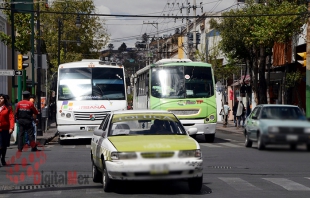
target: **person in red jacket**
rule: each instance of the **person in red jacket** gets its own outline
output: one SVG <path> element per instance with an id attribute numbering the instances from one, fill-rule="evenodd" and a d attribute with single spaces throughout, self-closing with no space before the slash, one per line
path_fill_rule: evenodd
<path id="1" fill-rule="evenodd" d="M 17 103 L 16 107 L 16 111 L 15 115 L 19 125 L 18 142 L 18 151 L 21 152 L 24 146 L 24 134 L 27 133 L 32 151 L 38 151 L 37 146 L 35 142 L 33 126 L 32 121 L 33 123 L 33 114 L 38 115 L 38 112 L 33 103 L 29 101 L 30 97 L 30 93 L 29 91 L 25 91 L 21 94 L 23 94 L 23 100 Z"/>
<path id="2" fill-rule="evenodd" d="M 7 165 L 5 159 L 7 148 L 8 147 L 10 146 L 10 137 L 12 133 L 14 130 L 14 124 L 15 124 L 13 111 L 11 105 L 9 105 L 9 103 L 6 97 L 6 95 L 2 94 L 0 94 L 0 150 L 1 162 L 3 166 L 6 166 Z"/>

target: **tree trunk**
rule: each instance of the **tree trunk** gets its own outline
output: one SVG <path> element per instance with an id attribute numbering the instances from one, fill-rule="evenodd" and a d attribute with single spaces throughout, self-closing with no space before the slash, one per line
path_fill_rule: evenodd
<path id="1" fill-rule="evenodd" d="M 267 98 L 266 93 L 267 89 L 265 77 L 266 57 L 265 55 L 266 49 L 264 46 L 261 46 L 260 49 L 260 54 L 259 71 L 259 103 L 262 104 L 266 104 L 267 102 Z"/>
<path id="2" fill-rule="evenodd" d="M 258 86 L 258 60 L 257 62 L 258 58 L 258 54 L 256 51 L 255 55 L 254 66 L 253 72 L 254 70 L 254 80 L 252 88 L 253 87 L 254 96 L 254 100 L 256 104 L 259 104 Z"/>
<path id="3" fill-rule="evenodd" d="M 268 56 L 268 61 L 267 68 L 268 72 L 267 70 L 268 73 L 266 81 L 267 81 L 267 103 L 269 104 L 271 103 L 270 92 L 270 76 L 271 60 L 271 53 L 269 52 L 270 54 Z"/>

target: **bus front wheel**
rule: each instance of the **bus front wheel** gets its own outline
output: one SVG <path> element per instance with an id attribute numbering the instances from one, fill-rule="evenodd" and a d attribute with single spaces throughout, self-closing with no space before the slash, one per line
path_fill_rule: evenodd
<path id="1" fill-rule="evenodd" d="M 205 134 L 205 141 L 208 143 L 213 143 L 215 138 L 215 134 Z"/>

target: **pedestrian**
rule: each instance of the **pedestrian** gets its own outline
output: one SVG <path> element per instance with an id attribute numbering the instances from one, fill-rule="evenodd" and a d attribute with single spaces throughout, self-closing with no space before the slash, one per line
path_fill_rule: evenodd
<path id="1" fill-rule="evenodd" d="M 13 111 L 12 106 L 10 106 L 8 101 L 6 95 L 2 94 L 0 94 L 0 153 L 2 166 L 6 166 L 5 155 L 6 157 L 7 147 L 11 146 L 10 145 L 10 141 L 11 135 L 13 133 L 14 129 L 14 124 L 15 124 Z"/>
<path id="2" fill-rule="evenodd" d="M 238 105 L 239 103 L 237 99 L 234 103 L 233 108 L 233 112 L 234 120 L 235 128 L 237 125 L 237 121 L 236 116 Z"/>
<path id="3" fill-rule="evenodd" d="M 36 141 L 36 133 L 38 120 L 36 115 L 34 113 L 33 115 L 33 120 L 32 122 L 34 134 L 35 139 Z M 33 103 L 36 109 L 35 97 L 34 95 L 30 95 L 30 97 L 29 101 Z M 30 141 L 29 140 L 28 135 L 29 134 L 25 133 L 25 144 L 30 145 Z"/>
<path id="4" fill-rule="evenodd" d="M 55 120 L 56 122 L 56 106 L 55 102 L 52 102 L 50 105 L 50 114 L 51 118 L 50 116 L 52 122 L 53 121 Z"/>
<path id="5" fill-rule="evenodd" d="M 33 114 L 38 115 L 38 112 L 33 103 L 29 101 L 30 99 L 30 93 L 29 91 L 25 91 L 21 94 L 23 94 L 23 100 L 17 103 L 16 112 L 15 114 L 18 121 L 19 126 L 18 141 L 18 152 L 22 152 L 22 150 L 24 146 L 24 134 L 27 133 L 30 142 L 31 150 L 34 151 L 39 151 L 36 144 L 34 135 L 33 124 L 32 126 L 33 120 Z"/>
<path id="6" fill-rule="evenodd" d="M 240 128 L 240 124 L 242 119 L 242 115 L 244 115 L 244 106 L 242 101 L 241 100 L 238 102 L 237 113 L 236 111 L 237 122 L 237 126 L 238 130 Z"/>
<path id="7" fill-rule="evenodd" d="M 227 127 L 228 121 L 229 112 L 231 111 L 229 105 L 228 107 L 228 102 L 225 102 L 224 107 L 224 125 L 222 126 Z"/>

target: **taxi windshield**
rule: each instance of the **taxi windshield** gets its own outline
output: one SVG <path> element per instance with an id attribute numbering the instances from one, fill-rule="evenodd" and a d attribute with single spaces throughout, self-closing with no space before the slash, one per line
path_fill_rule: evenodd
<path id="1" fill-rule="evenodd" d="M 112 122 L 111 129 L 108 136 L 141 135 L 186 135 L 186 132 L 182 125 L 176 118 L 173 114 L 118 114 L 113 116 Z"/>

